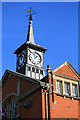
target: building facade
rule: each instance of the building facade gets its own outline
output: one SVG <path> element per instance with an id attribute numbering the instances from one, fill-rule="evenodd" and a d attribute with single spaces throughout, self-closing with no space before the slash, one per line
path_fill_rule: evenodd
<path id="1" fill-rule="evenodd" d="M 6 113 L 9 119 L 19 119 L 19 120 L 32 118 L 45 119 L 58 119 L 62 118 L 67 120 L 70 119 L 74 119 L 79 120 L 80 118 L 80 77 L 78 73 L 68 61 L 67 61 L 54 70 L 51 70 L 50 65 L 47 66 L 47 74 L 45 77 L 44 60 L 44 53 L 47 49 L 39 45 L 35 44 L 33 32 L 32 19 L 31 9 L 30 8 L 30 13 L 28 30 L 27 41 L 23 44 L 13 53 L 17 55 L 17 57 L 16 72 L 8 70 L 6 70 L 2 78 L 2 103 Z"/>

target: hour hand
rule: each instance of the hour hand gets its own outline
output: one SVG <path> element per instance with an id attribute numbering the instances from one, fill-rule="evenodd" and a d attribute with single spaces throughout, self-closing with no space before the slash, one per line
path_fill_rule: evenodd
<path id="1" fill-rule="evenodd" d="M 35 56 L 35 60 L 37 57 L 39 56 Z"/>
<path id="2" fill-rule="evenodd" d="M 34 54 L 34 59 L 38 58 L 36 57 L 38 56 Z"/>

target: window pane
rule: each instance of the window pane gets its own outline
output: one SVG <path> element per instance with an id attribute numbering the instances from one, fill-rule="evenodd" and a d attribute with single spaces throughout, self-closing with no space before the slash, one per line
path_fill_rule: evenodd
<path id="1" fill-rule="evenodd" d="M 58 93 L 62 93 L 62 82 L 61 81 L 57 81 L 57 91 Z"/>
<path id="2" fill-rule="evenodd" d="M 77 96 L 77 85 L 72 85 L 72 96 Z"/>
<path id="3" fill-rule="evenodd" d="M 16 116 L 16 103 L 14 103 L 14 119 Z"/>
<path id="4" fill-rule="evenodd" d="M 36 69 L 32 68 L 32 72 L 35 72 L 35 70 Z"/>
<path id="5" fill-rule="evenodd" d="M 64 84 L 65 94 L 70 95 L 70 84 L 68 83 L 66 83 Z"/>
<path id="6" fill-rule="evenodd" d="M 30 71 L 30 67 L 28 67 L 28 71 Z"/>
<path id="7" fill-rule="evenodd" d="M 40 70 L 40 74 L 43 74 L 43 72 L 44 71 Z"/>
<path id="8" fill-rule="evenodd" d="M 5 108 L 5 112 L 7 115 L 7 105 Z"/>
<path id="9" fill-rule="evenodd" d="M 12 118 L 12 103 L 9 103 L 9 118 Z"/>

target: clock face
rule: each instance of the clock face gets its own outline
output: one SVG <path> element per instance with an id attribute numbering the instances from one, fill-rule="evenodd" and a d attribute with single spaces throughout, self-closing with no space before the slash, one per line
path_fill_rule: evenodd
<path id="1" fill-rule="evenodd" d="M 21 54 L 19 58 L 19 62 L 18 60 L 20 66 L 21 64 L 22 66 L 24 59 L 24 54 Z"/>
<path id="2" fill-rule="evenodd" d="M 37 64 L 41 63 L 41 56 L 36 52 L 30 52 L 29 56 L 29 60 L 34 64 Z"/>
<path id="3" fill-rule="evenodd" d="M 22 53 L 18 55 L 17 66 L 18 64 L 18 69 L 22 66 L 24 65 L 25 61 L 25 52 L 23 51 Z"/>

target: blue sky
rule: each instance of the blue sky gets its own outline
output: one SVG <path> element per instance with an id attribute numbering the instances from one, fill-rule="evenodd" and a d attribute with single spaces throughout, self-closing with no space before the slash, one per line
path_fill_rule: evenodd
<path id="1" fill-rule="evenodd" d="M 13 52 L 22 44 L 26 41 L 26 40 L 28 29 L 29 22 L 28 17 L 25 16 L 29 13 L 27 13 L 26 10 L 30 8 L 31 5 L 32 7 L 32 9 L 36 11 L 37 14 L 34 15 L 33 23 L 33 27 L 34 33 L 35 43 L 40 45 L 48 49 L 45 53 L 44 58 L 44 65 L 45 69 L 47 69 L 47 65 L 50 64 L 52 70 L 54 69 L 66 61 L 69 61 L 76 70 L 78 71 L 78 3 L 76 2 L 30 2 L 13 2 L 15 3 L 5 2 L 7 3 L 2 3 L 2 75 L 3 75 L 6 69 L 13 70 L 11 71 L 16 71 L 16 56 Z M 1 79 L 1 75 L 0 77 Z"/>

